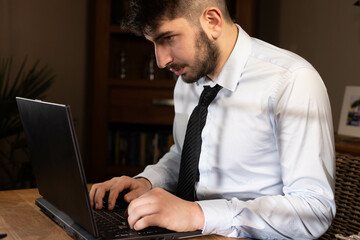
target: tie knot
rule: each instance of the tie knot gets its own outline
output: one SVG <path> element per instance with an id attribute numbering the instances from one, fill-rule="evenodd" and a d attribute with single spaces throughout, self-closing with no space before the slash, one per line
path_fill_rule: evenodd
<path id="1" fill-rule="evenodd" d="M 201 94 L 199 101 L 199 105 L 203 106 L 207 108 L 212 101 L 213 101 L 217 94 L 221 89 L 222 87 L 218 84 L 211 88 L 210 86 L 204 86 L 204 89 Z"/>

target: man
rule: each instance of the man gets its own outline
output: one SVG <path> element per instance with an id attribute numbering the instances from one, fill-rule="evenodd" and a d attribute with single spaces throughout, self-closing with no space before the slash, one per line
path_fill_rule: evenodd
<path id="1" fill-rule="evenodd" d="M 179 76 L 174 92 L 175 114 L 173 134 L 175 143 L 167 154 L 155 165 L 149 166 L 135 178 L 123 176 L 92 186 L 89 197 L 96 208 L 101 208 L 103 195 L 109 190 L 109 209 L 113 208 L 117 195 L 124 190 L 128 190 L 124 197 L 129 204 L 128 210 L 130 227 L 139 230 L 149 226 L 158 226 L 177 231 L 188 231 L 201 229 L 205 235 L 214 233 L 232 237 L 245 237 L 261 239 L 282 239 L 286 238 L 309 239 L 320 237 L 330 225 L 335 214 L 334 191 L 334 147 L 331 111 L 326 89 L 319 75 L 311 65 L 297 55 L 250 37 L 237 25 L 232 22 L 226 7 L 225 0 L 204 0 L 200 1 L 186 0 L 132 0 L 127 24 L 133 31 L 143 35 L 154 44 L 157 62 L 159 68 L 167 68 Z M 183 153 L 185 134 L 189 117 L 198 103 L 205 85 L 222 87 L 209 106 L 205 125 L 201 133 L 202 143 L 198 166 L 198 178 L 195 184 L 196 201 L 184 200 L 176 196 L 181 161 Z"/>

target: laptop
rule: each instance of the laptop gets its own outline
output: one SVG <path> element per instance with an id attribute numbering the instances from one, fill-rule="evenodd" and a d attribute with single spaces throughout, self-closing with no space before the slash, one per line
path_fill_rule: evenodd
<path id="1" fill-rule="evenodd" d="M 171 239 L 193 237 L 201 235 L 201 231 L 189 232 L 176 232 L 161 228 L 156 227 L 152 227 L 139 231 L 132 230 L 127 226 L 124 214 L 126 206 L 119 204 L 114 211 L 110 211 L 105 208 L 101 210 L 96 210 L 92 209 L 89 198 L 86 179 L 69 106 L 65 105 L 17 97 L 16 99 L 21 119 L 27 140 L 35 177 L 41 198 L 36 199 L 36 205 L 50 218 L 59 225 L 70 235 L 78 239 Z M 113 226 L 108 230 L 105 221 L 109 221 Z"/>

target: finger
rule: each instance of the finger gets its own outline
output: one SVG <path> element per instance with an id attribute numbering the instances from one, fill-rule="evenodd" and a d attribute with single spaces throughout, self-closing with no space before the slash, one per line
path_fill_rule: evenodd
<path id="1" fill-rule="evenodd" d="M 136 208 L 142 205 L 151 204 L 155 204 L 160 198 L 161 200 L 161 191 L 164 191 L 161 189 L 156 188 L 146 192 L 143 195 L 139 194 L 139 196 L 135 198 L 133 198 L 129 205 L 128 210 L 129 208 L 129 212 L 131 212 Z M 133 196 L 137 194 L 135 192 Z M 131 191 L 130 193 L 127 194 L 131 194 Z"/>
<path id="2" fill-rule="evenodd" d="M 115 206 L 116 200 L 117 199 L 120 192 L 121 187 L 119 188 L 113 187 L 114 185 L 110 188 L 110 191 L 108 199 L 108 208 L 109 210 L 113 210 Z"/>
<path id="3" fill-rule="evenodd" d="M 123 199 L 124 200 L 129 203 L 130 202 L 134 199 L 142 195 L 145 191 L 145 186 L 144 188 L 138 187 L 140 186 L 138 185 L 143 186 L 144 183 L 140 182 L 136 179 L 127 176 L 123 176 L 115 179 L 116 183 L 117 184 L 113 184 L 110 190 L 111 192 L 114 191 L 114 195 L 110 194 L 109 199 L 111 201 L 116 201 L 116 197 L 117 198 L 119 193 L 125 191 L 125 190 L 129 190 L 129 192 L 125 193 Z"/>
<path id="4" fill-rule="evenodd" d="M 124 195 L 124 200 L 129 203 L 133 200 L 141 196 L 145 193 L 151 189 L 151 187 L 149 188 L 147 188 L 146 183 L 144 183 L 138 179 L 132 179 L 130 186 L 130 191 Z"/>
<path id="5" fill-rule="evenodd" d="M 152 199 L 151 193 L 150 195 L 149 192 L 146 193 L 136 198 L 133 198 L 128 207 L 128 212 L 130 213 L 134 211 L 134 209 L 143 205 L 150 204 L 154 201 L 156 201 Z M 130 192 L 127 195 L 132 193 Z"/>
<path id="6" fill-rule="evenodd" d="M 95 193 L 94 202 L 95 200 L 95 208 L 97 209 L 101 209 L 103 206 L 103 199 L 105 195 L 106 192 L 110 191 L 109 196 L 107 200 L 109 204 L 109 202 L 114 205 L 115 205 L 116 199 L 118 195 L 118 191 L 116 194 L 116 190 L 113 194 L 111 194 L 111 190 L 112 188 L 115 189 L 117 188 L 113 186 L 116 186 L 119 178 L 113 178 L 109 180 L 97 185 Z M 110 198 L 110 193 L 112 196 Z"/>
<path id="7" fill-rule="evenodd" d="M 89 192 L 89 197 L 91 205 L 92 208 L 94 205 L 94 198 L 97 186 L 98 186 L 98 184 L 94 184 L 94 186 L 93 184 Z"/>
<path id="8" fill-rule="evenodd" d="M 129 203 L 135 199 L 141 196 L 143 194 L 136 190 L 133 191 L 131 191 L 124 195 L 124 200 Z"/>
<path id="9" fill-rule="evenodd" d="M 106 192 L 109 191 L 111 184 L 112 184 L 110 180 L 108 181 L 107 181 L 98 185 L 95 192 L 94 199 L 95 205 L 95 209 L 102 209 L 103 207 L 103 199 L 105 195 Z"/>
<path id="10" fill-rule="evenodd" d="M 153 214 L 144 217 L 138 220 L 133 227 L 134 230 L 138 231 L 146 228 L 152 226 L 161 226 L 161 216 L 160 218 L 159 214 Z"/>
<path id="11" fill-rule="evenodd" d="M 102 209 L 103 205 L 103 199 L 105 194 L 105 190 L 104 192 L 103 187 L 98 187 L 95 192 L 94 199 L 95 209 Z"/>
<path id="12" fill-rule="evenodd" d="M 154 204 L 145 204 L 143 205 L 139 205 L 138 207 L 130 209 L 129 207 L 128 210 L 128 221 L 130 228 L 134 228 L 135 224 L 141 219 L 147 216 L 154 215 L 152 214 L 156 214 L 159 212 L 160 208 L 158 205 Z M 146 224 L 146 223 L 147 222 L 143 223 Z"/>
<path id="13" fill-rule="evenodd" d="M 116 200 L 118 197 L 120 192 L 122 192 L 126 189 L 131 189 L 132 187 L 132 183 L 133 179 L 129 177 L 123 176 L 121 177 L 113 178 L 111 181 L 112 183 L 110 187 L 110 191 L 108 201 L 109 210 L 112 210 L 115 206 Z"/>
<path id="14" fill-rule="evenodd" d="M 91 187 L 89 195 L 90 197 L 91 206 L 94 207 L 94 203 L 95 205 L 95 209 L 101 209 L 103 204 L 102 205 L 102 200 L 104 196 L 106 191 L 104 189 L 104 183 L 98 183 L 100 184 L 95 184 Z"/>

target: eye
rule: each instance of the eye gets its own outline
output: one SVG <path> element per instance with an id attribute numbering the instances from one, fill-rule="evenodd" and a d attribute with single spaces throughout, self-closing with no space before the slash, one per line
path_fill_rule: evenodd
<path id="1" fill-rule="evenodd" d="M 162 45 L 170 45 L 174 43 L 174 38 L 175 40 L 176 35 L 172 35 L 168 34 L 170 35 L 165 35 L 160 38 L 159 38 L 156 40 L 155 41 L 157 44 Z"/>
<path id="2" fill-rule="evenodd" d="M 171 35 L 163 38 L 167 41 L 172 41 L 174 38 L 175 37 Z"/>

